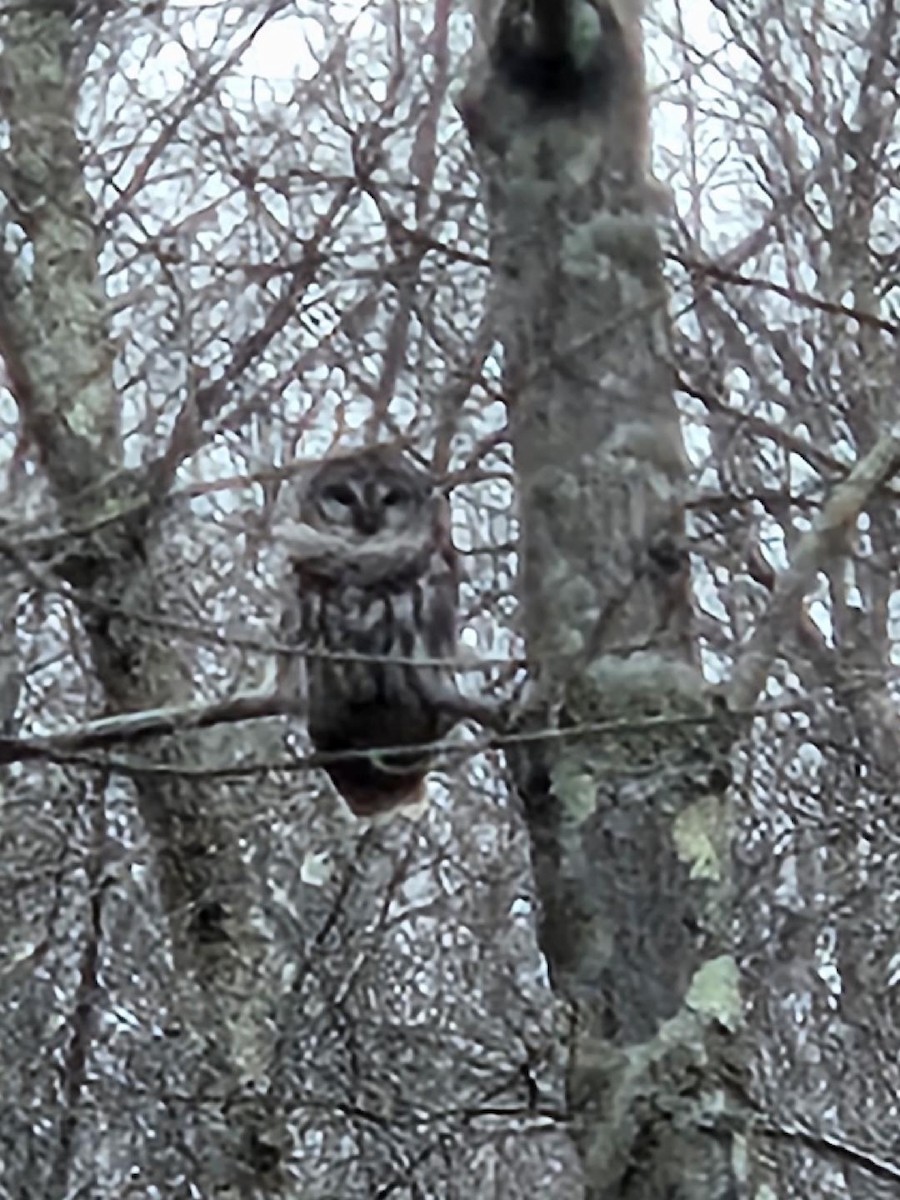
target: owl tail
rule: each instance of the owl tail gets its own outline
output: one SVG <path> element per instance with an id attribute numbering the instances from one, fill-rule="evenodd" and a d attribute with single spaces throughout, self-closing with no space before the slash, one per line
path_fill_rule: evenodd
<path id="1" fill-rule="evenodd" d="M 385 814 L 397 809 L 420 804 L 425 800 L 427 773 L 421 767 L 392 770 L 368 758 L 358 757 L 330 764 L 326 769 L 332 782 L 354 815 L 359 818 L 369 818 Z"/>

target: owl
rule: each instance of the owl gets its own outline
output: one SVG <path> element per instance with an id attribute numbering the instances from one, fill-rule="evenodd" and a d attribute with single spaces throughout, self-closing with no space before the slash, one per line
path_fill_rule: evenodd
<path id="1" fill-rule="evenodd" d="M 376 446 L 323 461 L 300 486 L 301 539 L 290 550 L 299 604 L 300 641 L 306 651 L 308 729 L 314 748 L 329 759 L 324 766 L 333 783 L 356 816 L 369 817 L 420 801 L 433 756 L 422 748 L 444 736 L 462 716 L 451 664 L 457 648 L 458 556 L 450 538 L 448 501 L 437 489 L 433 478 L 394 447 Z"/>

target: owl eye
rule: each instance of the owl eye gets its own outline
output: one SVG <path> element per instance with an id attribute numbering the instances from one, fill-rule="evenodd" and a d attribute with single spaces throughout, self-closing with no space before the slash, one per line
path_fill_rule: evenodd
<path id="1" fill-rule="evenodd" d="M 324 493 L 324 497 L 346 507 L 352 507 L 355 502 L 355 496 L 352 488 L 345 484 L 335 484 L 328 488 Z"/>
<path id="2" fill-rule="evenodd" d="M 383 504 L 387 507 L 392 507 L 404 503 L 408 498 L 407 493 L 400 489 L 392 488 L 383 496 Z"/>

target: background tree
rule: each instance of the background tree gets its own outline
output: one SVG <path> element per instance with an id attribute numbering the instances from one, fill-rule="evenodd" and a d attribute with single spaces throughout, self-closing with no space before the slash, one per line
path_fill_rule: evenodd
<path id="1" fill-rule="evenodd" d="M 716 675 L 730 671 L 738 641 L 777 651 L 763 693 L 771 712 L 757 717 L 741 755 L 736 880 L 746 1014 L 758 1050 L 753 1059 L 754 1104 L 761 1110 L 760 1180 L 780 1196 L 877 1196 L 896 1186 L 897 1160 L 886 1122 L 897 1086 L 891 907 L 897 894 L 898 856 L 890 809 L 896 786 L 896 484 L 882 482 L 896 466 L 896 413 L 890 368 L 897 346 L 896 233 L 898 16 L 893 5 L 876 0 L 856 6 L 765 4 L 753 18 L 726 4 L 701 41 L 688 34 L 682 50 L 690 82 L 679 259 L 689 278 L 679 300 L 694 316 L 680 325 L 679 379 L 685 411 L 703 427 L 700 486 L 692 502 L 699 626 L 707 661 Z M 851 468 L 863 490 L 843 485 Z"/>
<path id="2" fill-rule="evenodd" d="M 461 8 L 270 3 L 263 11 L 57 3 L 1 9 L 0 455 L 0 689 L 2 984 L 0 1187 L 7 1196 L 468 1196 L 720 1194 L 754 1133 L 752 1186 L 786 1196 L 873 1195 L 892 1185 L 896 844 L 890 815 L 893 769 L 891 390 L 898 30 L 891 0 L 836 11 L 775 0 L 750 12 L 659 3 L 644 24 L 660 136 L 653 165 L 673 190 L 673 237 L 663 253 L 633 169 L 641 139 L 643 73 L 632 72 L 618 126 L 596 111 L 539 120 L 489 62 L 453 97 L 472 30 Z M 507 698 L 529 681 L 520 729 L 504 744 L 462 734 L 421 820 L 353 825 L 309 760 L 301 722 L 272 690 L 284 567 L 273 530 L 298 464 L 340 445 L 400 436 L 435 462 L 450 489 L 469 578 L 464 601 L 469 686 Z M 740 915 L 739 963 L 756 1055 L 743 1073 L 729 922 Z M 481 45 L 496 44 L 496 8 L 477 8 Z M 615 15 L 634 50 L 637 12 L 615 4 Z"/>
<path id="3" fill-rule="evenodd" d="M 462 110 L 485 163 L 506 382 L 521 521 L 519 585 L 531 685 L 523 726 L 534 733 L 550 729 L 508 756 L 525 812 L 540 903 L 539 933 L 554 987 L 571 1008 L 566 1099 L 590 1197 L 734 1194 L 732 1147 L 722 1120 L 722 1034 L 735 1031 L 740 1015 L 736 969 L 728 946 L 730 817 L 725 800 L 732 721 L 709 703 L 690 631 L 689 566 L 684 525 L 687 464 L 674 398 L 671 341 L 648 155 L 648 112 L 638 3 L 554 4 L 502 6 L 484 79 L 473 81 Z M 582 81 L 573 97 L 548 80 L 548 65 Z M 568 16 L 568 54 L 557 46 L 559 13 Z"/>

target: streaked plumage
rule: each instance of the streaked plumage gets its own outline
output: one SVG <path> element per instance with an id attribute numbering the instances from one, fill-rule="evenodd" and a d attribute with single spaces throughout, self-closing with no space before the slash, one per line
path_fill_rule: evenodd
<path id="1" fill-rule="evenodd" d="M 333 783 L 357 816 L 370 816 L 419 801 L 432 757 L 420 747 L 443 737 L 460 717 L 453 709 L 458 698 L 450 666 L 421 665 L 423 659 L 453 660 L 457 642 L 458 562 L 449 534 L 449 505 L 429 475 L 392 447 L 376 447 L 324 461 L 307 479 L 301 490 L 301 520 L 310 541 L 307 552 L 292 554 L 300 600 L 301 643 L 313 654 L 307 659 L 308 725 L 315 750 L 328 755 L 385 748 L 405 748 L 403 753 L 349 757 L 325 766 Z M 370 661 L 320 657 L 314 653 L 362 655 Z"/>

